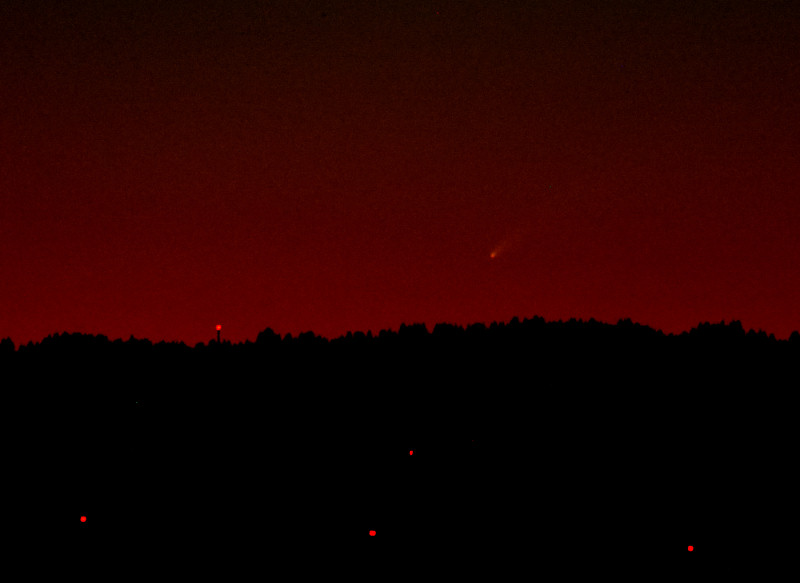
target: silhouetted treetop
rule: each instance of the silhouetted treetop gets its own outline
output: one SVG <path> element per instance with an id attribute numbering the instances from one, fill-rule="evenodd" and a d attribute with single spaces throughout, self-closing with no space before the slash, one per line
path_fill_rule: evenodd
<path id="1" fill-rule="evenodd" d="M 11 338 L 7 337 L 0 340 L 0 355 L 10 354 L 15 351 L 15 346 Z"/>
<path id="2" fill-rule="evenodd" d="M 154 344 L 148 339 L 138 339 L 131 336 L 125 341 L 118 339 L 112 342 L 104 335 L 64 332 L 50 335 L 37 343 L 31 342 L 16 349 L 11 338 L 4 338 L 0 343 L 0 355 L 9 356 L 16 353 L 32 355 L 58 352 L 85 353 L 100 350 L 111 350 L 117 354 L 127 354 L 139 358 L 151 353 L 204 352 L 216 348 L 255 354 L 280 348 L 294 351 L 308 349 L 324 350 L 329 345 L 370 345 L 389 347 L 431 342 L 436 345 L 492 343 L 530 345 L 565 345 L 584 346 L 626 343 L 655 342 L 659 345 L 724 347 L 728 349 L 738 346 L 797 346 L 800 342 L 800 333 L 794 331 L 788 340 L 777 340 L 774 335 L 761 330 L 745 331 L 740 321 L 712 323 L 702 322 L 687 332 L 666 335 L 661 331 L 634 322 L 629 318 L 621 319 L 615 324 L 602 323 L 592 318 L 587 321 L 573 318 L 567 321 L 547 321 L 538 316 L 529 319 L 512 318 L 509 322 L 473 323 L 465 327 L 444 322 L 437 323 L 430 332 L 424 323 L 401 324 L 398 330 L 382 329 L 376 334 L 354 331 L 330 341 L 307 330 L 295 337 L 289 332 L 282 337 L 269 327 L 258 334 L 254 343 L 248 342 L 233 344 L 228 340 L 218 343 L 212 339 L 207 345 L 201 342 L 190 348 L 182 342 L 159 342 Z"/>

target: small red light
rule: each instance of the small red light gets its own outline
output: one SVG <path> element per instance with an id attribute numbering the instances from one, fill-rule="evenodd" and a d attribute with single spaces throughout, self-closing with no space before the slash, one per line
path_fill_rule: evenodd
<path id="1" fill-rule="evenodd" d="M 409 455 L 413 455 L 414 451 L 412 450 L 410 450 L 409 453 Z"/>
<path id="2" fill-rule="evenodd" d="M 86 522 L 87 519 L 86 516 L 82 516 L 81 515 L 80 520 L 82 523 Z"/>
<path id="3" fill-rule="evenodd" d="M 221 330 L 221 325 L 217 324 L 219 325 L 216 325 L 216 329 L 217 331 Z"/>
<path id="4" fill-rule="evenodd" d="M 372 530 L 370 532 L 369 530 L 369 535 L 372 536 L 376 536 L 376 531 Z"/>
<path id="5" fill-rule="evenodd" d="M 688 551 L 693 551 L 694 549 L 694 547 L 690 545 L 689 547 L 688 545 Z"/>

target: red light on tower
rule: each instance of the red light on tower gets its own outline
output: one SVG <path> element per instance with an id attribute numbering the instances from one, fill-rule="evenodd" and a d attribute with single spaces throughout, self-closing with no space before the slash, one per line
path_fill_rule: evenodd
<path id="1" fill-rule="evenodd" d="M 221 325 L 219 324 L 216 325 L 217 337 L 217 342 L 220 343 Z"/>
<path id="2" fill-rule="evenodd" d="M 694 547 L 690 545 L 689 547 L 688 545 L 688 551 L 690 551 L 690 552 L 694 550 Z"/>
<path id="3" fill-rule="evenodd" d="M 376 531 L 372 530 L 370 530 L 369 533 L 370 536 L 376 536 Z"/>
<path id="4" fill-rule="evenodd" d="M 87 517 L 85 516 L 81 516 L 80 518 L 80 522 L 85 523 L 87 521 Z"/>
<path id="5" fill-rule="evenodd" d="M 410 450 L 409 453 L 409 455 L 413 455 L 414 451 L 412 450 Z"/>

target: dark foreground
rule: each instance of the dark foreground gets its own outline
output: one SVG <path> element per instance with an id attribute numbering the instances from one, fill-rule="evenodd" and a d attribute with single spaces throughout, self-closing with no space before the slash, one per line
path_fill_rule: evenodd
<path id="1" fill-rule="evenodd" d="M 116 352 L 101 342 L 45 351 L 27 350 L 5 361 L 6 376 L 19 391 L 11 392 L 5 409 L 12 436 L 14 532 L 31 531 L 80 556 L 102 556 L 118 564 L 142 565 L 158 557 L 180 571 L 251 565 L 272 573 L 287 565 L 301 573 L 334 573 L 348 565 L 391 570 L 431 564 L 452 573 L 516 571 L 602 574 L 631 569 L 640 573 L 736 573 L 755 565 L 767 570 L 793 553 L 785 528 L 795 520 L 793 461 L 796 457 L 791 377 L 796 380 L 797 343 L 778 344 L 722 328 L 705 340 L 671 339 L 628 327 L 622 336 L 553 333 L 525 322 L 515 330 L 480 330 L 475 337 L 406 336 L 406 341 L 355 339 L 349 344 L 288 343 L 273 339 L 247 347 L 208 346 L 204 350 L 122 343 Z"/>

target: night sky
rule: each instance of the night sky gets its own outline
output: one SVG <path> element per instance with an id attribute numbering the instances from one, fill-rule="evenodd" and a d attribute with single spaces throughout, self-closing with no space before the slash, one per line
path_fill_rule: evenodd
<path id="1" fill-rule="evenodd" d="M 1 2 L 0 6 L 0 335 L 20 344 L 62 331 L 206 343 L 222 323 L 222 337 L 240 343 L 268 327 L 281 334 L 309 331 L 331 338 L 356 330 L 397 329 L 401 323 L 473 323 L 525 318 L 617 320 L 624 317 L 675 334 L 701 323 L 736 320 L 784 339 L 800 325 L 800 160 L 800 4 L 796 2 L 665 2 L 479 1 L 403 2 L 119 1 Z"/>

